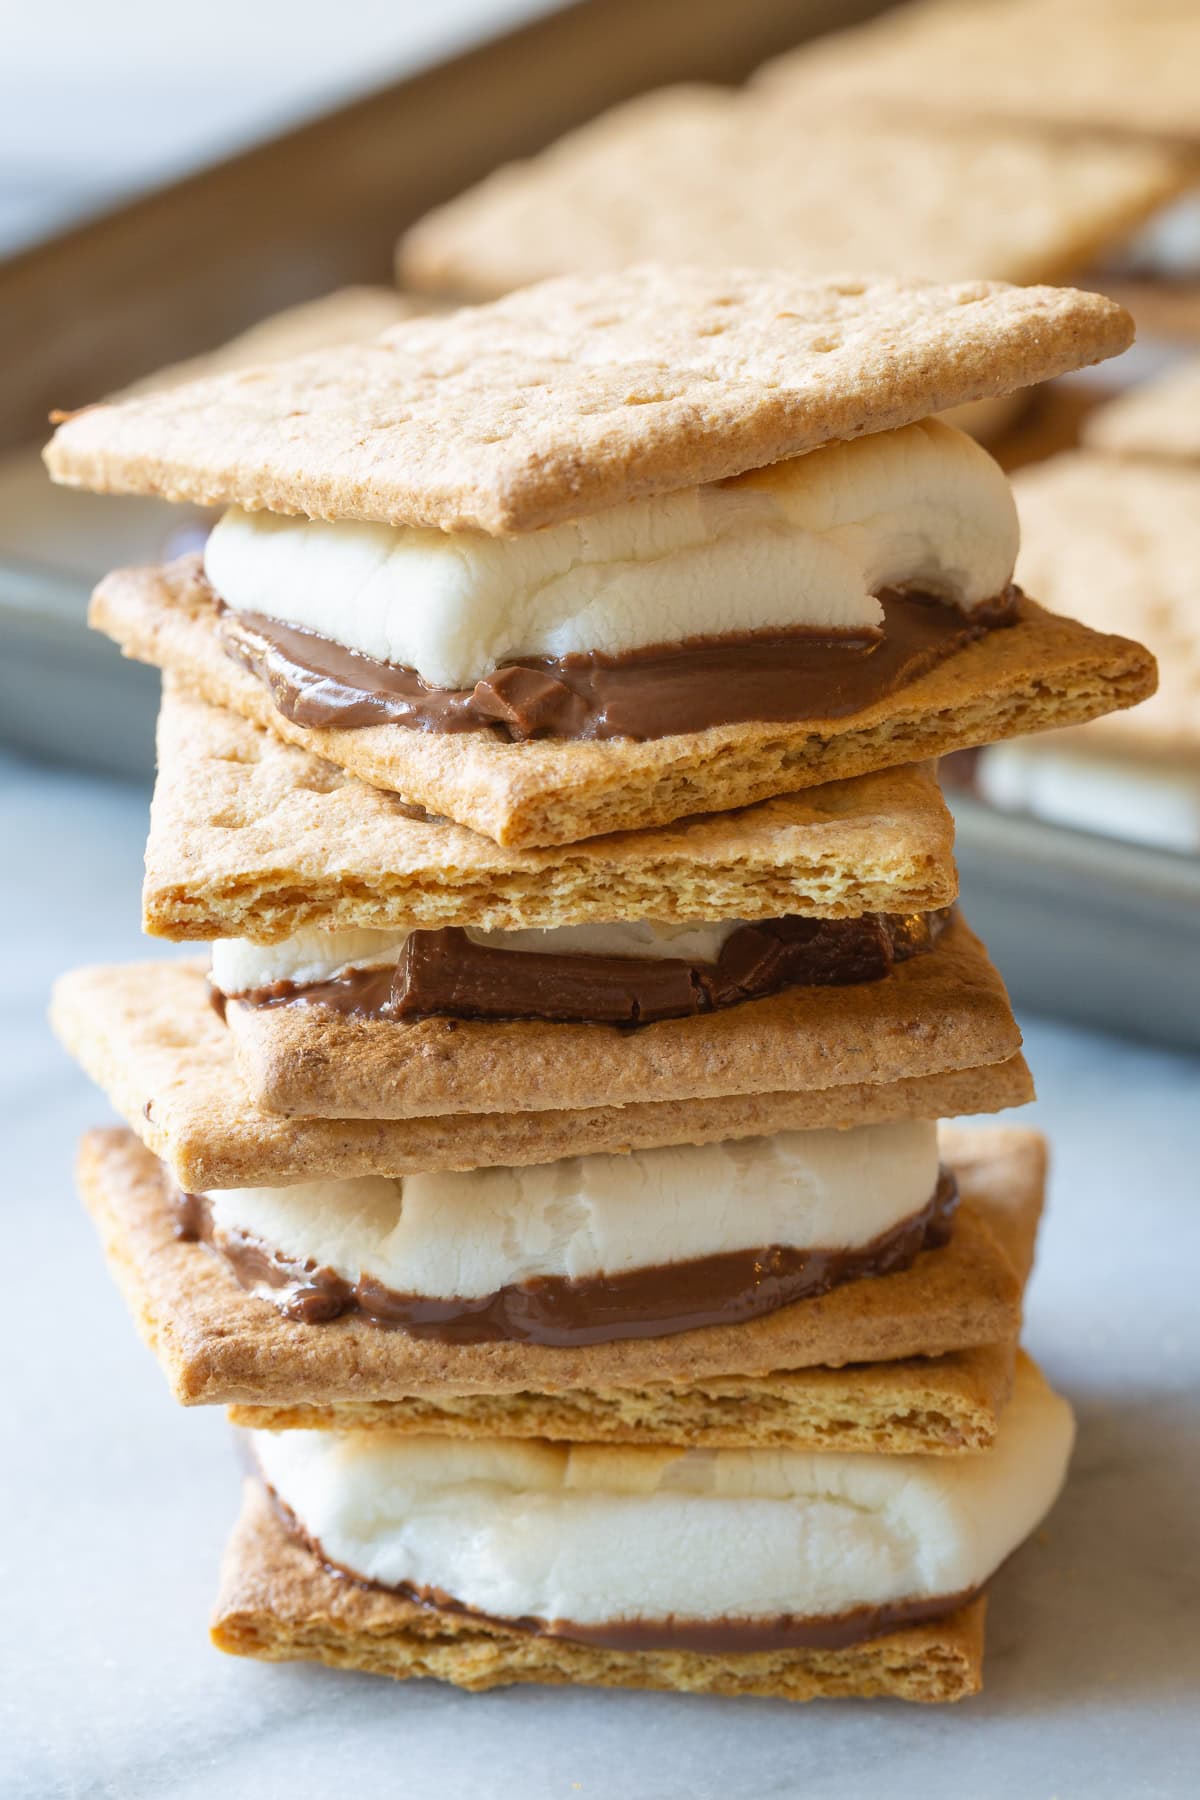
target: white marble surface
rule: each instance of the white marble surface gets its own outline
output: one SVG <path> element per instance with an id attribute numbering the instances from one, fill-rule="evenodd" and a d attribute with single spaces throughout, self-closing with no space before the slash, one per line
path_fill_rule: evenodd
<path id="1" fill-rule="evenodd" d="M 0 1052 L 4 1086 L 7 1383 L 16 1417 L 1 1491 L 0 1796 L 275 1797 L 340 1792 L 601 1800 L 768 1800 L 772 1796 L 1065 1800 L 1193 1795 L 1200 1763 L 1200 1575 L 1197 1556 L 1200 1204 L 1197 1179 L 1200 1066 L 1184 1059 L 1030 1020 L 1027 1047 L 1044 1096 L 1032 1114 L 1056 1139 L 1052 1207 L 1030 1301 L 1029 1342 L 1079 1410 L 1081 1435 L 1070 1487 L 1042 1534 L 1016 1557 L 994 1585 L 984 1697 L 944 1713 L 880 1704 L 813 1707 L 523 1689 L 476 1697 L 305 1668 L 271 1668 L 225 1659 L 208 1646 L 205 1627 L 220 1549 L 237 1507 L 238 1478 L 220 1415 L 176 1409 L 126 1318 L 71 1189 L 73 1138 L 106 1107 L 54 1045 L 42 1020 L 48 983 L 63 963 L 138 954 L 137 900 L 145 792 L 0 758 L 1 929 L 5 960 Z"/>

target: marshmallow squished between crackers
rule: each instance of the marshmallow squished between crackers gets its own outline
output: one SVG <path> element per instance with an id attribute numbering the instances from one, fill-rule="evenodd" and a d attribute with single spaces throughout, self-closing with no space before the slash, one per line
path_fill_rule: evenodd
<path id="1" fill-rule="evenodd" d="M 254 1433 L 250 1443 L 262 1475 L 327 1561 L 369 1582 L 437 1591 L 495 1618 L 538 1620 L 593 1625 L 621 1621 L 826 1618 L 864 1607 L 946 1597 L 949 1608 L 980 1587 L 1040 1522 L 1061 1489 L 1074 1435 L 1070 1409 L 1024 1358 L 994 1446 L 987 1456 L 933 1459 L 747 1450 L 698 1451 L 604 1446 L 577 1447 L 320 1432 Z"/>
<path id="2" fill-rule="evenodd" d="M 788 1442 L 790 1418 L 807 1443 L 820 1445 L 831 1411 L 855 1425 L 856 1442 L 890 1451 L 925 1439 L 949 1454 L 989 1441 L 988 1411 L 1004 1398 L 1042 1201 L 1046 1148 L 1035 1133 L 999 1129 L 964 1132 L 940 1129 L 942 1158 L 953 1170 L 963 1197 L 947 1244 L 921 1251 L 907 1268 L 839 1285 L 756 1317 L 709 1324 L 666 1335 L 550 1344 L 512 1339 L 445 1343 L 351 1314 L 330 1323 L 297 1323 L 241 1286 L 223 1258 L 180 1236 L 168 1173 L 126 1130 L 90 1132 L 81 1147 L 79 1181 L 119 1288 L 181 1402 L 280 1410 L 317 1408 L 322 1425 L 339 1423 L 339 1408 L 379 1407 L 381 1428 L 394 1408 L 398 1430 L 423 1429 L 502 1437 L 582 1436 L 590 1440 L 731 1443 Z M 951 1355 L 969 1357 L 943 1373 L 934 1365 L 875 1374 L 860 1367 Z M 770 1378 L 759 1405 L 754 1398 L 760 1378 Z"/>
<path id="3" fill-rule="evenodd" d="M 90 618 L 130 655 L 163 668 L 190 690 L 393 794 L 482 834 L 505 849 L 533 850 L 695 818 L 1011 736 L 1082 722 L 1136 703 L 1154 690 L 1154 658 L 1130 639 L 1099 634 L 1023 599 L 1016 602 L 1014 629 L 994 629 L 856 711 L 839 711 L 836 717 L 720 724 L 651 739 L 625 737 L 594 741 L 541 737 L 511 743 L 484 729 L 450 733 L 407 729 L 390 722 L 351 727 L 299 725 L 276 707 L 268 684 L 227 654 L 212 594 L 193 561 L 185 559 L 162 570 L 121 571 L 100 584 Z"/>
<path id="4" fill-rule="evenodd" d="M 1008 482 L 999 467 L 972 440 L 933 419 L 905 428 L 823 448 L 727 482 L 637 501 L 516 538 L 342 522 L 297 521 L 268 513 L 227 512 L 211 534 L 203 556 L 206 577 L 227 606 L 305 628 L 375 659 L 412 668 L 434 687 L 468 688 L 514 657 L 627 652 L 641 647 L 771 629 L 860 632 L 882 627 L 881 589 L 910 586 L 956 603 L 965 613 L 1005 592 L 1017 557 L 1017 522 Z"/>
<path id="5" fill-rule="evenodd" d="M 675 1649 L 619 1651 L 519 1629 L 470 1614 L 430 1608 L 391 1592 L 348 1582 L 325 1568 L 313 1551 L 287 1532 L 277 1510 L 257 1481 L 247 1479 L 242 1515 L 227 1548 L 211 1634 L 218 1649 L 270 1661 L 311 1660 L 400 1679 L 434 1678 L 475 1692 L 511 1683 L 564 1684 L 777 1698 L 800 1702 L 819 1698 L 888 1697 L 926 1704 L 953 1702 L 978 1692 L 982 1684 L 984 1598 L 941 1616 L 840 1648 L 789 1648 L 732 1656 Z"/>
<path id="6" fill-rule="evenodd" d="M 330 931 L 311 927 L 270 946 L 239 938 L 217 940 L 212 947 L 211 981 L 218 993 L 230 998 L 285 981 L 298 987 L 337 979 L 352 971 L 396 967 L 412 934 L 411 929 Z M 473 944 L 523 954 L 548 954 L 646 959 L 680 958 L 702 962 L 715 962 L 726 939 L 745 922 L 729 919 L 684 925 L 658 925 L 644 920 L 493 932 L 466 926 L 466 936 Z"/>
<path id="7" fill-rule="evenodd" d="M 289 1432 L 252 1438 L 263 1472 L 292 1512 L 290 1529 L 257 1481 L 248 1481 L 243 1514 L 227 1552 L 212 1631 L 219 1649 L 269 1660 L 314 1660 L 400 1678 L 436 1678 L 476 1691 L 515 1682 L 568 1683 L 789 1698 L 891 1697 L 924 1703 L 960 1700 L 982 1686 L 983 1600 L 965 1600 L 1036 1527 L 1061 1487 L 1073 1435 L 1070 1410 L 1024 1358 L 993 1449 L 983 1456 L 954 1459 L 751 1451 L 689 1452 L 379 1439 Z M 861 1642 L 808 1648 L 772 1642 L 770 1620 L 840 1617 L 888 1592 L 918 1611 L 918 1622 L 883 1624 Z M 673 1640 L 671 1620 L 714 1625 L 711 1642 Z M 733 1632 L 755 1620 L 768 1624 L 759 1649 L 739 1648 Z M 378 1583 L 409 1582 L 410 1592 L 333 1576 L 322 1557 Z M 459 1607 L 424 1605 L 410 1595 L 434 1586 Z"/>
<path id="8" fill-rule="evenodd" d="M 915 1120 L 839 1131 L 780 1132 L 768 1138 L 562 1160 L 527 1169 L 501 1168 L 400 1177 L 327 1180 L 278 1188 L 218 1190 L 208 1196 L 216 1243 L 249 1239 L 300 1263 L 332 1271 L 351 1285 L 366 1277 L 400 1294 L 472 1299 L 539 1278 L 583 1280 L 772 1246 L 817 1250 L 862 1248 L 920 1212 L 931 1202 L 939 1177 L 935 1122 Z"/>

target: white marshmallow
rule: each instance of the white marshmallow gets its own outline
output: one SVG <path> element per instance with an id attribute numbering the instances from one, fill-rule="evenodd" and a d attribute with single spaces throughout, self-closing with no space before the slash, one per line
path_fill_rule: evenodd
<path id="1" fill-rule="evenodd" d="M 1031 1364 L 1022 1364 L 993 1449 L 973 1456 L 931 1457 L 746 1450 L 696 1451 L 593 1447 L 308 1431 L 251 1434 L 262 1474 L 328 1558 L 369 1581 L 441 1590 L 467 1606 L 504 1618 L 527 1616 L 593 1625 L 621 1619 L 824 1617 L 864 1605 L 949 1596 L 980 1586 L 1042 1519 L 1061 1489 L 1073 1439 L 1072 1413 Z"/>
<path id="2" fill-rule="evenodd" d="M 300 985 L 331 979 L 353 969 L 395 965 L 410 931 L 357 929 L 330 931 L 309 927 L 276 944 L 260 944 L 241 939 L 215 940 L 211 946 L 211 981 L 225 995 L 243 994 L 284 980 Z"/>
<path id="3" fill-rule="evenodd" d="M 791 1131 L 757 1139 L 566 1159 L 540 1166 L 321 1181 L 285 1187 L 219 1190 L 208 1194 L 217 1240 L 241 1232 L 294 1259 L 310 1259 L 353 1282 L 366 1273 L 395 1291 L 443 1297 L 479 1297 L 537 1276 L 583 1278 L 770 1245 L 836 1249 L 866 1244 L 930 1202 L 939 1176 L 935 1122 L 903 1121 L 846 1130 Z"/>
<path id="4" fill-rule="evenodd" d="M 899 429 L 833 445 L 733 480 L 618 506 L 600 514 L 510 538 L 229 510 L 208 538 L 204 568 L 215 591 L 233 610 L 257 612 L 312 631 L 372 657 L 415 669 L 433 685 L 464 689 L 512 657 L 590 651 L 617 653 L 648 645 L 767 628 L 861 629 L 881 623 L 878 588 L 913 583 L 969 608 L 1001 592 L 1012 577 L 1018 540 L 1015 506 L 1003 471 L 972 439 L 934 419 Z"/>
<path id="5" fill-rule="evenodd" d="M 980 759 L 976 779 L 980 791 L 991 804 L 1003 810 L 1028 812 L 1038 819 L 1134 843 L 1188 853 L 1200 851 L 1200 771 L 1193 762 L 1139 761 L 1128 756 L 1061 749 L 1044 740 L 988 747 Z"/>
<path id="6" fill-rule="evenodd" d="M 504 931 L 484 931 L 468 928 L 468 936 L 478 943 L 512 951 L 645 958 L 673 958 L 704 962 L 715 962 L 727 937 L 744 923 L 742 919 L 669 925 L 644 920 L 597 924 L 584 924 L 547 929 L 529 928 Z"/>
<path id="7" fill-rule="evenodd" d="M 212 946 L 212 981 L 226 995 L 243 994 L 284 980 L 300 985 L 332 979 L 352 969 L 395 965 L 410 934 L 409 929 L 325 931 L 309 927 L 276 944 L 264 945 L 238 939 L 216 940 Z M 687 959 L 702 962 L 715 961 L 726 938 L 743 922 L 736 920 L 671 925 L 642 921 L 489 931 L 468 928 L 468 936 L 477 943 L 516 952 Z"/>

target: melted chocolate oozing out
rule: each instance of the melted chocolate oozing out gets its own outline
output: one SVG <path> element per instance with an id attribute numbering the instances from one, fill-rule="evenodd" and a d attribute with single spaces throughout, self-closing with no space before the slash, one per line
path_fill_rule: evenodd
<path id="1" fill-rule="evenodd" d="M 463 929 L 420 930 L 408 937 L 397 965 L 352 971 L 329 980 L 299 985 L 286 981 L 227 997 L 213 990 L 214 1003 L 222 1013 L 228 1000 L 258 1008 L 300 1004 L 325 1006 L 346 1015 L 392 1020 L 440 1017 L 581 1022 L 631 1027 L 718 1010 L 795 986 L 855 985 L 882 979 L 895 964 L 934 947 L 952 909 L 909 915 L 866 915 L 858 919 L 826 920 L 790 916 L 743 925 L 729 935 L 715 964 L 675 959 L 517 951 L 475 943 Z"/>
<path id="2" fill-rule="evenodd" d="M 225 651 L 269 688 L 277 710 L 304 727 L 350 729 L 389 723 L 425 731 L 452 733 L 485 729 L 516 742 L 538 737 L 651 740 L 732 723 L 834 720 L 859 711 L 915 679 L 996 627 L 1016 623 L 1020 591 L 1013 587 L 970 612 L 930 595 L 886 589 L 879 597 L 885 614 L 883 630 L 838 633 L 799 629 L 750 633 L 652 646 L 618 654 L 573 653 L 560 657 L 529 656 L 501 666 L 467 689 L 437 688 L 410 668 L 374 659 L 313 632 L 260 614 L 232 611 L 219 602 L 219 627 Z"/>
<path id="3" fill-rule="evenodd" d="M 925 1207 L 861 1247 L 833 1249 L 774 1246 L 730 1252 L 612 1275 L 582 1278 L 538 1277 L 477 1298 L 436 1297 L 396 1292 L 365 1274 L 353 1283 L 327 1267 L 289 1257 L 246 1235 L 227 1235 L 215 1243 L 210 1204 L 203 1195 L 180 1194 L 176 1201 L 179 1236 L 208 1243 L 226 1262 L 244 1288 L 279 1288 L 278 1308 L 288 1317 L 313 1326 L 355 1313 L 378 1325 L 453 1344 L 516 1341 L 552 1346 L 577 1346 L 626 1338 L 661 1337 L 710 1326 L 740 1323 L 825 1293 L 844 1282 L 879 1277 L 907 1268 L 921 1251 L 947 1244 L 959 1196 L 953 1173 L 943 1169 L 933 1196 Z"/>
<path id="4" fill-rule="evenodd" d="M 948 1617 L 977 1598 L 982 1588 L 854 1608 L 835 1615 L 808 1616 L 791 1614 L 743 1619 L 726 1616 L 710 1619 L 674 1616 L 586 1623 L 563 1619 L 546 1620 L 536 1616 L 500 1617 L 467 1606 L 439 1588 L 371 1582 L 327 1556 L 320 1541 L 305 1531 L 293 1512 L 264 1480 L 269 1500 L 288 1532 L 324 1565 L 329 1573 L 367 1591 L 389 1593 L 422 1608 L 530 1635 L 544 1636 L 625 1653 L 668 1651 L 727 1656 L 795 1649 L 835 1649 L 849 1647 L 907 1627 Z"/>

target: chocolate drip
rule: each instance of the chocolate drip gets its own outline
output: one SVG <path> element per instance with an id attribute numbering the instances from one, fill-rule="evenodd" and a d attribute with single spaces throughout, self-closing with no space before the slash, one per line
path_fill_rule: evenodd
<path id="1" fill-rule="evenodd" d="M 523 657 L 497 668 L 468 690 L 432 687 L 414 669 L 374 659 L 308 630 L 257 613 L 237 613 L 220 604 L 220 632 L 226 652 L 268 687 L 277 710 L 305 727 L 349 729 L 389 723 L 419 730 L 452 733 L 485 729 L 516 742 L 538 737 L 651 740 L 725 724 L 835 719 L 860 711 L 927 672 L 994 628 L 1016 622 L 1020 592 L 1012 587 L 970 613 L 930 595 L 887 590 L 879 595 L 885 614 L 884 629 L 841 633 L 808 629 L 770 630 L 651 646 L 618 654 L 595 652 Z"/>
<path id="2" fill-rule="evenodd" d="M 711 1620 L 670 1617 L 658 1619 L 630 1619 L 591 1624 L 563 1620 L 518 1622 L 518 1628 L 618 1652 L 681 1651 L 695 1654 L 736 1655 L 806 1648 L 837 1649 L 859 1644 L 912 1625 L 945 1618 L 977 1597 L 979 1590 L 967 1590 L 956 1594 L 907 1600 L 874 1606 L 863 1605 L 836 1615 L 816 1616 L 782 1614 L 772 1618 L 739 1619 L 727 1617 Z"/>
<path id="3" fill-rule="evenodd" d="M 255 1007 L 301 1004 L 326 1006 L 344 1014 L 385 1019 L 445 1017 L 603 1023 L 633 1027 L 720 1009 L 796 986 L 856 985 L 883 978 L 894 964 L 933 947 L 950 917 L 950 909 L 911 915 L 866 915 L 858 919 L 826 920 L 789 916 L 740 926 L 728 936 L 715 964 L 678 959 L 520 951 L 476 943 L 460 928 L 413 932 L 396 966 L 351 971 L 329 980 L 299 985 L 284 981 L 219 1000 L 222 1015 L 226 998 Z"/>
<path id="4" fill-rule="evenodd" d="M 624 1653 L 668 1651 L 715 1655 L 738 1655 L 807 1648 L 839 1649 L 862 1643 L 909 1626 L 946 1618 L 977 1599 L 983 1588 L 966 1589 L 949 1595 L 914 1598 L 853 1608 L 834 1615 L 781 1614 L 772 1617 L 703 1619 L 677 1616 L 584 1623 L 562 1618 L 546 1620 L 537 1616 L 501 1617 L 472 1608 L 437 1587 L 372 1582 L 327 1556 L 320 1542 L 303 1528 L 293 1511 L 264 1479 L 267 1495 L 288 1533 L 322 1563 L 328 1572 L 367 1591 L 388 1593 L 430 1610 L 525 1634 L 549 1637 Z"/>
<path id="5" fill-rule="evenodd" d="M 353 1283 L 329 1268 L 288 1256 L 242 1233 L 226 1234 L 217 1242 L 207 1198 L 183 1193 L 176 1202 L 180 1236 L 208 1243 L 228 1264 L 243 1287 L 279 1289 L 278 1310 L 301 1323 L 318 1325 L 355 1312 L 377 1325 L 452 1344 L 513 1340 L 550 1346 L 575 1346 L 632 1338 L 661 1337 L 708 1326 L 740 1323 L 822 1294 L 845 1282 L 887 1275 L 910 1266 L 920 1252 L 948 1243 L 959 1195 L 953 1173 L 943 1170 L 929 1204 L 863 1246 L 835 1249 L 774 1246 L 730 1252 L 608 1276 L 534 1278 L 476 1298 L 444 1298 L 397 1292 L 365 1274 Z"/>

